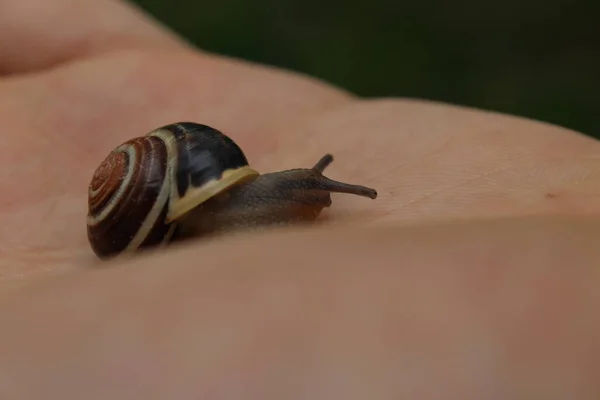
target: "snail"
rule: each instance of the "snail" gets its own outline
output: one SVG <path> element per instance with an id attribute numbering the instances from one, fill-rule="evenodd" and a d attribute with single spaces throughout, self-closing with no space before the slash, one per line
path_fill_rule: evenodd
<path id="1" fill-rule="evenodd" d="M 334 159 L 327 153 L 311 168 L 301 168 L 261 174 L 251 167 L 243 151 L 230 137 L 210 126 L 191 122 L 181 122 L 163 126 L 144 135 L 128 140 L 111 151 L 95 170 L 88 189 L 87 235 L 92 249 L 99 258 L 103 259 L 164 245 L 181 238 L 195 237 L 212 233 L 237 231 L 250 228 L 315 220 L 324 208 L 332 205 L 330 194 L 334 192 L 352 194 L 375 199 L 378 191 L 368 187 L 335 181 L 324 176 L 323 171 Z"/>

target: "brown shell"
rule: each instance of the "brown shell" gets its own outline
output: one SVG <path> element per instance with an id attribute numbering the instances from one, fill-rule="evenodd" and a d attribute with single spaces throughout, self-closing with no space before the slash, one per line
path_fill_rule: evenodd
<path id="1" fill-rule="evenodd" d="M 167 149 L 165 143 L 157 137 L 139 137 L 126 142 L 110 153 L 95 171 L 89 189 L 88 207 L 88 237 L 93 250 L 99 257 L 104 258 L 127 250 L 155 246 L 167 240 L 174 226 L 170 226 L 164 222 L 168 209 L 169 189 L 169 180 L 167 176 Z"/>
<path id="2" fill-rule="evenodd" d="M 110 153 L 95 171 L 89 187 L 87 231 L 89 241 L 94 252 L 102 259 L 121 253 L 159 245 L 169 241 L 176 227 L 176 221 L 182 218 L 201 203 L 232 186 L 257 177 L 258 173 L 249 167 L 245 155 L 235 142 L 216 129 L 200 124 L 185 122 L 163 126 L 145 135 L 125 142 Z"/>

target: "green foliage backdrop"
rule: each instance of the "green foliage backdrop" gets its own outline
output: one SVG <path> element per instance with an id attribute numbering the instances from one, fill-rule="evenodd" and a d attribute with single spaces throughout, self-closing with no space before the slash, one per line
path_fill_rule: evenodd
<path id="1" fill-rule="evenodd" d="M 346 1 L 310 0 L 134 0 L 137 4 L 179 33 L 206 50 L 303 72 L 325 80 L 364 96 L 393 96 L 426 98 L 521 115 L 557 124 L 599 137 L 600 91 L 600 2 L 592 0 L 511 0 L 496 1 L 456 0 L 395 1 L 391 0 Z"/>

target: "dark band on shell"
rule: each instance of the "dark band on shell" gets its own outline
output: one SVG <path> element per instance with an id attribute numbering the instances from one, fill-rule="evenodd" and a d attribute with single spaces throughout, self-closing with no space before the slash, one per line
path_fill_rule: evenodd
<path id="1" fill-rule="evenodd" d="M 233 140 L 214 128 L 201 124 L 184 122 L 167 126 L 161 129 L 167 129 L 174 135 L 177 146 L 178 159 L 176 172 L 178 193 L 180 197 L 184 197 L 190 187 L 199 188 L 211 181 L 221 179 L 224 171 L 237 169 L 248 166 L 247 158 L 241 149 Z"/>

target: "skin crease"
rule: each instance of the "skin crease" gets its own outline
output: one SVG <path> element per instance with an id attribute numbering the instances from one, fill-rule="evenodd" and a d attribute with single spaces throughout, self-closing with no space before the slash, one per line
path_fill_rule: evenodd
<path id="1" fill-rule="evenodd" d="M 466 399 L 599 398 L 600 334 L 598 265 L 600 144 L 574 131 L 520 118 L 424 101 L 397 99 L 358 99 L 344 91 L 304 76 L 217 56 L 194 49 L 125 3 L 108 0 L 55 0 L 7 0 L 0 3 L 0 118 L 4 122 L 0 143 L 0 399 L 140 398 L 289 399 L 373 398 Z M 377 188 L 378 200 L 336 194 L 318 226 L 208 240 L 107 264 L 95 260 L 85 237 L 87 186 L 96 165 L 117 144 L 162 124 L 188 119 L 218 127 L 236 140 L 259 172 L 311 166 L 328 151 L 336 158 L 325 174 L 331 178 Z"/>

